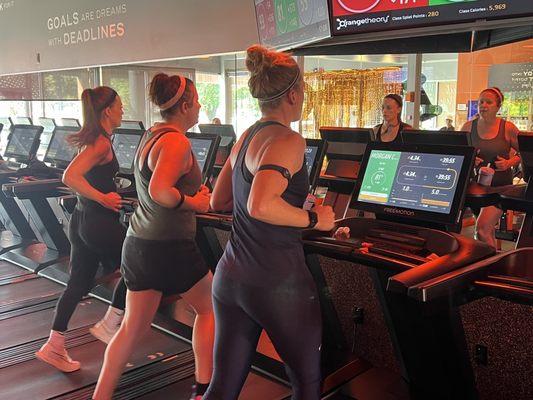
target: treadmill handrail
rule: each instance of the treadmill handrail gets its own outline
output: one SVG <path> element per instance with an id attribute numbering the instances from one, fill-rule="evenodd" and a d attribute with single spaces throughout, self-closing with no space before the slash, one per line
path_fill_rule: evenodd
<path id="1" fill-rule="evenodd" d="M 448 296 L 451 290 L 456 291 L 470 284 L 475 280 L 486 277 L 489 267 L 503 258 L 524 251 L 533 251 L 533 247 L 524 247 L 504 253 L 500 253 L 493 256 L 447 273 L 421 282 L 408 288 L 408 295 L 420 301 L 425 302 L 439 298 Z M 392 279 L 397 277 L 398 275 L 391 278 Z"/>
<path id="2" fill-rule="evenodd" d="M 19 197 L 28 194 L 34 195 L 35 193 L 42 192 L 44 193 L 49 191 L 56 190 L 60 189 L 61 187 L 65 187 L 61 179 L 55 178 L 57 179 L 43 179 L 35 181 L 25 182 L 9 183 L 2 185 L 2 190 L 6 195 L 14 197 Z"/>

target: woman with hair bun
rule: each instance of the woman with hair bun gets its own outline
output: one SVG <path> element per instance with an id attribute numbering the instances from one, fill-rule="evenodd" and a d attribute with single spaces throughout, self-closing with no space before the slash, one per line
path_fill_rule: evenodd
<path id="1" fill-rule="evenodd" d="M 193 307 L 197 314 L 194 323 L 192 341 L 196 367 L 196 382 L 191 399 L 200 400 L 211 379 L 213 359 L 214 322 L 211 298 L 212 276 L 195 242 L 196 230 L 195 212 L 207 212 L 210 195 L 207 188 L 201 184 L 202 174 L 185 133 L 198 122 L 200 106 L 196 89 L 192 81 L 181 76 L 169 76 L 160 73 L 153 78 L 150 87 L 150 100 L 160 108 L 164 122 L 156 124 L 147 131 L 141 140 L 135 161 L 134 172 L 139 204 L 131 218 L 123 248 L 121 270 L 127 287 L 126 312 L 122 325 L 107 347 L 103 365 L 94 394 L 94 400 L 110 399 L 126 363 L 140 337 L 149 331 L 162 295 L 178 294 Z"/>
<path id="2" fill-rule="evenodd" d="M 397 94 L 388 94 L 383 98 L 382 109 L 383 122 L 375 126 L 374 128 L 375 141 L 380 142 L 401 143 L 401 139 L 400 132 L 404 129 L 411 128 L 411 126 L 401 121 L 401 114 L 403 105 L 403 101 L 401 96 Z"/>
<path id="3" fill-rule="evenodd" d="M 66 351 L 64 333 L 67 329 L 69 321 L 78 303 L 94 285 L 94 278 L 101 263 L 107 272 L 112 272 L 120 266 L 122 244 L 125 236 L 125 231 L 119 220 L 118 212 L 122 204 L 121 196 L 116 193 L 115 176 L 119 169 L 119 164 L 113 150 L 110 138 L 114 129 L 120 126 L 123 113 L 121 99 L 115 91 L 107 86 L 84 90 L 81 97 L 83 113 L 83 126 L 79 132 L 69 137 L 70 142 L 80 150 L 64 172 L 63 182 L 77 193 L 78 201 L 70 222 L 68 235 L 71 243 L 70 268 L 70 277 L 65 290 L 57 303 L 51 332 L 48 340 L 36 354 L 37 358 L 52 365 L 64 372 L 72 372 L 80 369 L 80 363 L 71 359 Z M 112 302 L 112 309 L 118 312 L 110 319 L 121 320 L 121 312 L 124 308 L 126 287 L 120 282 L 115 289 Z"/>
<path id="4" fill-rule="evenodd" d="M 321 317 L 317 289 L 305 262 L 301 236 L 301 229 L 310 228 L 328 231 L 334 227 L 334 215 L 331 207 L 319 206 L 308 212 L 302 209 L 309 185 L 304 153 L 306 144 L 301 135 L 290 129 L 290 123 L 300 119 L 304 96 L 304 82 L 299 67 L 290 55 L 255 45 L 247 50 L 246 66 L 250 72 L 249 86 L 251 93 L 259 102 L 263 117 L 248 129 L 233 148 L 230 157 L 221 171 L 211 198 L 211 208 L 224 212 L 233 209 L 233 224 L 231 236 L 224 253 L 217 266 L 213 286 L 213 297 L 216 325 L 213 379 L 203 400 L 237 399 L 249 371 L 261 332 L 264 328 L 284 362 L 293 387 L 293 399 L 319 400 L 321 380 L 320 367 Z"/>
<path id="5" fill-rule="evenodd" d="M 498 117 L 497 114 L 504 100 L 503 94 L 499 88 L 493 87 L 482 90 L 478 102 L 478 117 L 465 123 L 461 130 L 470 132 L 472 144 L 477 150 L 477 155 L 475 163 L 475 167 L 492 167 L 495 171 L 492 179 L 491 186 L 503 186 L 513 184 L 513 175 L 512 168 L 519 166 L 521 159 L 518 154 L 518 128 L 511 122 Z M 481 209 L 476 221 L 476 238 L 496 248 L 495 227 L 499 221 L 503 210 L 494 206 L 489 206 Z"/>

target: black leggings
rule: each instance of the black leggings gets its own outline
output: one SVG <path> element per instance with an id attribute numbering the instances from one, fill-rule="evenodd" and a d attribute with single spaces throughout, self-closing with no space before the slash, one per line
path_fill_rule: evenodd
<path id="1" fill-rule="evenodd" d="M 69 229 L 69 237 L 71 244 L 70 267 L 70 277 L 65 290 L 58 301 L 55 312 L 52 329 L 61 332 L 67 331 L 69 321 L 78 303 L 91 289 L 94 285 L 94 280 L 100 264 L 103 268 L 105 273 L 111 273 L 120 267 L 122 245 L 125 235 L 125 228 L 119 223 L 118 214 L 110 212 L 97 212 L 100 210 L 82 211 L 75 209 L 71 219 Z M 120 309 L 125 309 L 126 287 L 122 278 L 115 288 L 112 301 L 113 306 Z"/>
<path id="2" fill-rule="evenodd" d="M 213 301 L 216 324 L 213 377 L 208 390 L 204 396 L 203 400 L 230 400 L 237 399 L 248 374 L 261 332 L 263 327 L 284 363 L 292 385 L 293 392 L 292 399 L 305 400 L 320 400 L 321 373 L 320 368 L 321 323 L 320 307 L 316 288 L 305 285 L 301 288 L 277 289 L 253 287 L 236 282 L 216 272 L 213 287 Z"/>

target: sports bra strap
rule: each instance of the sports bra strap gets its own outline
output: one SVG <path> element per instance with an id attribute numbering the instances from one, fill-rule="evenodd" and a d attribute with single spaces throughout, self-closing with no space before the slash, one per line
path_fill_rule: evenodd
<path id="1" fill-rule="evenodd" d="M 284 167 L 272 164 L 264 164 L 266 165 L 261 165 L 257 170 L 257 172 L 264 170 L 271 170 L 279 172 L 281 175 L 289 181 L 291 180 L 291 175 L 288 169 Z"/>

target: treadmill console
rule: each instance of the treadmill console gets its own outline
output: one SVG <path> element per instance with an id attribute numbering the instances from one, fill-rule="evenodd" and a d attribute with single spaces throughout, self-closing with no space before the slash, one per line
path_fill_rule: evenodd
<path id="1" fill-rule="evenodd" d="M 465 131 L 439 131 L 423 130 L 405 129 L 400 133 L 403 144 L 416 144 L 451 145 L 470 146 L 471 142 L 470 133 Z"/>
<path id="2" fill-rule="evenodd" d="M 17 124 L 12 126 L 8 141 L 4 155 L 5 158 L 13 158 L 19 162 L 27 162 L 36 155 L 39 144 L 40 136 L 43 131 L 43 126 L 25 125 L 19 125 Z"/>
<path id="3" fill-rule="evenodd" d="M 221 140 L 220 136 L 205 134 L 201 134 L 187 133 L 187 136 L 191 145 L 191 148 L 194 155 L 202 172 L 203 182 L 207 182 L 210 178 L 212 173 L 216 155 Z"/>
<path id="4" fill-rule="evenodd" d="M 137 132 L 125 133 L 118 133 L 116 132 L 113 138 L 113 148 L 119 163 L 120 173 L 128 175 L 133 175 L 135 154 L 136 154 L 142 135 L 142 130 Z"/>
<path id="5" fill-rule="evenodd" d="M 67 141 L 67 137 L 72 134 L 78 132 L 78 128 L 61 126 L 55 128 L 53 132 L 44 158 L 44 162 L 48 162 L 60 168 L 65 168 L 73 158 L 76 152 L 76 148 Z"/>
<path id="6" fill-rule="evenodd" d="M 312 190 L 315 186 L 321 170 L 325 154 L 327 147 L 327 143 L 325 140 L 313 139 L 306 139 L 306 143 L 305 156 L 309 179 L 309 183 Z"/>
<path id="7" fill-rule="evenodd" d="M 206 134 L 215 135 L 220 137 L 220 143 L 216 154 L 215 165 L 218 167 L 222 167 L 225 163 L 230 154 L 231 149 L 237 140 L 233 125 L 229 124 L 199 124 L 198 126 L 202 134 Z"/>
<path id="8" fill-rule="evenodd" d="M 75 127 L 79 129 L 80 127 L 81 129 L 81 125 L 78 119 L 74 118 L 61 118 L 61 122 L 62 126 Z"/>

